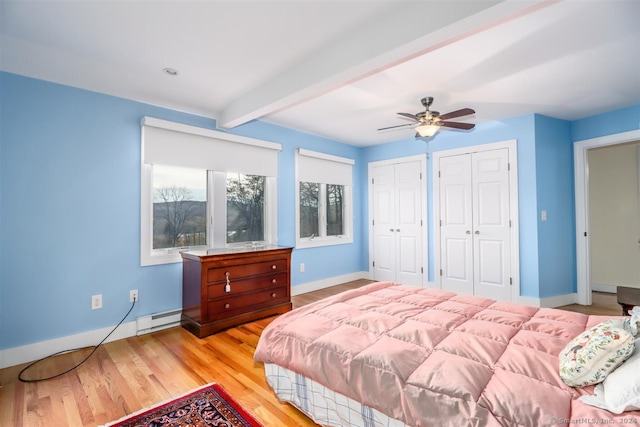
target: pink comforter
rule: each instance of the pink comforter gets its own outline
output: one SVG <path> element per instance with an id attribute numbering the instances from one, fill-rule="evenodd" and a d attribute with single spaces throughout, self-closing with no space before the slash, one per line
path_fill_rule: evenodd
<path id="1" fill-rule="evenodd" d="M 264 330 L 255 353 L 255 360 L 279 365 L 301 374 L 323 385 L 412 426 L 563 426 L 581 424 L 617 424 L 639 416 L 640 412 L 628 412 L 618 416 L 607 411 L 583 404 L 578 398 L 582 393 L 593 393 L 593 386 L 581 389 L 565 386 L 558 374 L 558 355 L 569 340 L 607 318 L 553 309 L 543 309 L 435 290 L 419 289 L 386 282 L 368 285 L 297 309 L 277 318 Z"/>

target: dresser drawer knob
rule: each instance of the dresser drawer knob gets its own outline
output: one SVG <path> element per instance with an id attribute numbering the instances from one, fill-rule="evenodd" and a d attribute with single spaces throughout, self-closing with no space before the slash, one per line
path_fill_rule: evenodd
<path id="1" fill-rule="evenodd" d="M 274 299 L 277 295 L 275 292 L 271 294 L 271 295 Z"/>
<path id="2" fill-rule="evenodd" d="M 229 309 L 230 308 L 230 304 L 228 303 L 225 304 L 225 309 Z"/>
<path id="3" fill-rule="evenodd" d="M 272 284 L 276 284 L 277 282 L 278 281 L 274 278 L 273 280 L 272 278 Z"/>
<path id="4" fill-rule="evenodd" d="M 272 269 L 274 270 L 278 267 L 276 265 L 272 265 Z"/>

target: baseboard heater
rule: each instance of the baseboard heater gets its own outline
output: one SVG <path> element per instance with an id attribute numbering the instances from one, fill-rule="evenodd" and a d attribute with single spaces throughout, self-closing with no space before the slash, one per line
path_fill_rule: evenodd
<path id="1" fill-rule="evenodd" d="M 168 311 L 140 317 L 136 319 L 137 329 L 136 334 L 141 335 L 161 330 L 180 325 L 181 309 Z"/>

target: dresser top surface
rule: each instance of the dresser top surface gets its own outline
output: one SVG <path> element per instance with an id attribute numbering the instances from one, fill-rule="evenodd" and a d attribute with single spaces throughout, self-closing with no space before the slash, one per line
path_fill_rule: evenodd
<path id="1" fill-rule="evenodd" d="M 262 245 L 248 244 L 246 245 L 242 245 L 223 248 L 208 248 L 200 250 L 192 250 L 181 252 L 182 257 L 190 259 L 213 257 L 219 256 L 268 252 L 280 250 L 291 251 L 293 247 L 274 245 Z"/>

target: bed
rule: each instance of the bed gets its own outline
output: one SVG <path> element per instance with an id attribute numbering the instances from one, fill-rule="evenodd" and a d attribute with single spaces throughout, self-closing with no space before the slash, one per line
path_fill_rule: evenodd
<path id="1" fill-rule="evenodd" d="M 281 400 L 293 404 L 320 425 L 333 426 L 532 426 L 565 426 L 579 424 L 640 424 L 640 411 L 629 411 L 618 414 L 581 402 L 580 396 L 593 394 L 594 386 L 570 387 L 558 376 L 559 354 L 572 339 L 610 317 L 588 315 L 555 309 L 543 309 L 436 290 L 414 288 L 390 282 L 379 282 L 345 292 L 299 308 L 277 318 L 263 331 L 254 356 L 255 360 L 264 363 L 267 381 Z"/>

